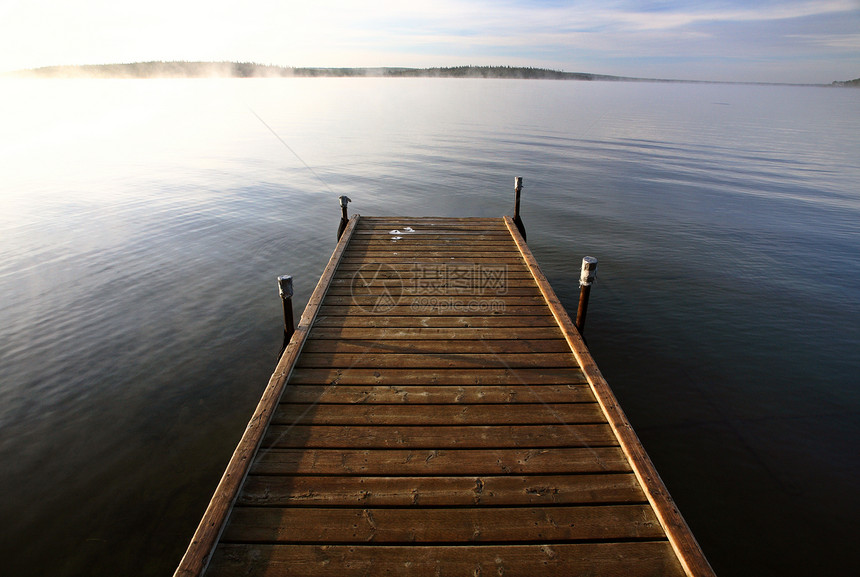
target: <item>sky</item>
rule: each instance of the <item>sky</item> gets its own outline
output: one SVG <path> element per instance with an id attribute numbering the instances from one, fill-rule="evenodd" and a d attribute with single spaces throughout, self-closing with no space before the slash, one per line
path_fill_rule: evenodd
<path id="1" fill-rule="evenodd" d="M 51 65 L 96 64 L 147 61 L 238 61 L 301 67 L 426 67 L 472 65 L 532 66 L 567 71 L 642 77 L 700 80 L 824 83 L 860 77 L 860 0 L 703 0 L 697 1 L 533 0 L 135 0 L 0 0 L 0 72 Z"/>

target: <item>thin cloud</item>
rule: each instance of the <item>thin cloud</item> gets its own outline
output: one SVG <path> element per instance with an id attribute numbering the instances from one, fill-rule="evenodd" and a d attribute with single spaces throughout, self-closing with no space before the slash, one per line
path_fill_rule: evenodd
<path id="1" fill-rule="evenodd" d="M 788 35 L 787 38 L 797 39 L 806 43 L 823 47 L 853 50 L 860 50 L 860 34 L 834 34 L 830 35 L 816 34 L 796 34 L 792 35 Z"/>
<path id="2" fill-rule="evenodd" d="M 704 22 L 712 23 L 721 22 L 762 22 L 810 17 L 850 11 L 858 6 L 848 0 L 833 0 L 821 2 L 809 2 L 783 3 L 767 5 L 754 5 L 742 4 L 732 8 L 715 10 L 704 9 L 696 10 L 685 10 L 681 5 L 677 11 L 659 13 L 647 12 L 616 12 L 611 16 L 635 29 L 642 30 L 668 30 Z"/>

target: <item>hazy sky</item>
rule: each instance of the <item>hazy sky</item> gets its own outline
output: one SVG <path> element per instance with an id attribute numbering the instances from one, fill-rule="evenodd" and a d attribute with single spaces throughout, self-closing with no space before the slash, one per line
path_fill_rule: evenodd
<path id="1" fill-rule="evenodd" d="M 699 1 L 527 0 L 227 0 L 0 0 L 0 71 L 59 64 L 90 64 L 158 60 L 233 60 L 292 66 L 407 66 L 504 65 L 544 67 L 564 70 L 648 77 L 752 81 L 823 82 L 860 77 L 860 0 L 705 0 Z"/>

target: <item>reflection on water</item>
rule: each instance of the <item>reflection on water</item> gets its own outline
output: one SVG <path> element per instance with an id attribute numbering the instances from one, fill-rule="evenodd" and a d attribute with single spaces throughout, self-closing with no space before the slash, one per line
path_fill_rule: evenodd
<path id="1" fill-rule="evenodd" d="M 512 176 L 524 175 L 523 215 L 532 249 L 568 309 L 576 307 L 578 263 L 585 253 L 600 256 L 600 271 L 589 314 L 588 343 L 719 575 L 845 573 L 858 509 L 858 392 L 860 325 L 860 265 L 855 256 L 860 212 L 857 91 L 812 88 L 403 79 L 295 79 L 194 81 L 17 81 L 3 83 L 0 188 L 0 479 L 0 552 L 14 575 L 165 574 L 173 570 L 268 378 L 280 344 L 280 313 L 274 277 L 289 272 L 296 280 L 296 309 L 301 311 L 333 248 L 339 215 L 335 196 L 346 193 L 359 213 L 497 217 L 513 208 Z M 277 140 L 256 114 L 301 158 Z"/>

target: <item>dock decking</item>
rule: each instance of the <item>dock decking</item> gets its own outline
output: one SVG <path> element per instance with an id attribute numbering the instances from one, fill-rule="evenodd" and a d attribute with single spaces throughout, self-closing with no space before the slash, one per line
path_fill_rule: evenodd
<path id="1" fill-rule="evenodd" d="M 578 334 L 511 219 L 378 217 L 351 218 L 175 575 L 378 575 L 714 575 Z"/>

